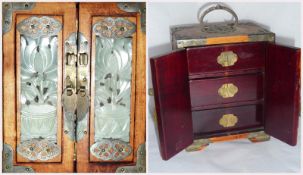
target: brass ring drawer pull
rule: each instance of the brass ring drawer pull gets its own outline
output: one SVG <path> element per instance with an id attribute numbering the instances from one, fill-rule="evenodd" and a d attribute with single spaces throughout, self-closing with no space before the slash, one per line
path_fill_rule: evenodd
<path id="1" fill-rule="evenodd" d="M 218 90 L 218 94 L 222 97 L 225 98 L 229 98 L 234 97 L 234 96 L 238 91 L 238 87 L 232 83 L 227 83 L 223 84 Z"/>
<path id="2" fill-rule="evenodd" d="M 223 67 L 227 67 L 232 66 L 237 62 L 238 58 L 237 54 L 236 54 L 232 51 L 224 51 L 226 52 L 221 52 L 221 53 L 217 58 L 217 63 L 221 65 Z"/>
<path id="3" fill-rule="evenodd" d="M 233 114 L 226 114 L 222 116 L 219 121 L 219 124 L 225 128 L 230 127 L 231 127 L 235 126 L 238 121 L 238 117 Z"/>

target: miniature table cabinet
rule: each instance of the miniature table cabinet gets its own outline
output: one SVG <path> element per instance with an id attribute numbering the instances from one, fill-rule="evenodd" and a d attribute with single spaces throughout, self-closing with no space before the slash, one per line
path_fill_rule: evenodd
<path id="1" fill-rule="evenodd" d="M 194 139 L 209 138 L 261 131 L 290 145 L 296 145 L 297 137 L 298 120 L 300 105 L 300 49 L 283 46 L 274 43 L 274 34 L 252 23 L 238 23 L 236 18 L 235 24 L 219 23 L 215 24 L 187 26 L 179 26 L 171 29 L 173 49 L 180 49 L 170 53 L 150 60 L 154 92 L 161 153 L 163 159 L 167 160 L 193 143 Z M 207 12 L 216 9 L 226 9 L 221 6 L 217 6 Z"/>

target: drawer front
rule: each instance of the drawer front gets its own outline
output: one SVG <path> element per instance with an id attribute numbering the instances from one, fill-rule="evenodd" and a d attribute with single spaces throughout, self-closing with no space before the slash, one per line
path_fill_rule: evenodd
<path id="1" fill-rule="evenodd" d="M 219 132 L 223 132 L 237 130 L 242 130 L 262 126 L 263 117 L 263 113 L 262 104 L 252 105 L 227 108 L 222 108 L 210 110 L 196 111 L 192 112 L 193 122 L 193 130 L 195 135 L 200 135 L 214 133 Z"/>
<path id="2" fill-rule="evenodd" d="M 189 81 L 190 87 L 190 91 L 191 103 L 192 109 L 204 109 L 208 107 L 208 105 L 210 109 L 212 105 L 218 105 L 235 102 L 250 101 L 255 100 L 259 100 L 263 98 L 263 74 L 254 74 L 238 76 L 211 79 L 191 80 Z"/>
<path id="3" fill-rule="evenodd" d="M 260 42 L 258 43 L 250 43 L 236 44 L 211 46 L 195 48 L 190 48 L 187 50 L 188 64 L 189 78 L 195 78 L 219 75 L 227 72 L 238 71 L 246 71 L 259 69 L 263 71 L 265 59 L 265 43 Z"/>

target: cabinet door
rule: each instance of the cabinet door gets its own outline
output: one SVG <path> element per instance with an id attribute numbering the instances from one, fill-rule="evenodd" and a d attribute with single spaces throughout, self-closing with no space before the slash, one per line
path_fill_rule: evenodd
<path id="1" fill-rule="evenodd" d="M 86 135 L 76 143 L 77 151 L 77 172 L 114 172 L 119 167 L 123 166 L 136 165 L 138 156 L 136 153 L 139 146 L 145 142 L 145 34 L 141 28 L 143 19 L 139 11 L 141 5 L 117 3 L 80 3 L 79 8 L 79 31 L 87 40 L 88 44 L 91 48 L 88 53 L 90 72 L 85 78 L 89 81 L 87 88 L 90 98 L 90 106 L 88 116 L 86 120 Z M 82 81 L 81 76 L 80 65 L 78 68 L 78 81 Z M 144 171 L 143 166 L 137 171 Z M 127 168 L 123 168 L 119 171 L 127 170 Z M 123 8 L 130 8 L 124 11 Z"/>
<path id="2" fill-rule="evenodd" d="M 193 131 L 190 98 L 187 65 L 186 50 L 176 52 L 156 58 L 150 59 L 155 100 L 155 104 L 157 115 L 157 124 L 160 141 L 160 147 L 161 155 L 164 160 L 167 160 L 188 146 L 193 143 Z"/>
<path id="3" fill-rule="evenodd" d="M 62 129 L 63 123 L 63 113 L 61 101 L 63 88 L 62 85 L 63 78 L 62 74 L 63 62 L 62 49 L 63 51 L 63 42 L 71 33 L 76 31 L 76 7 L 75 3 L 61 3 L 60 5 L 53 3 L 3 3 L 4 18 L 3 35 L 3 125 L 4 150 L 3 163 L 3 172 L 29 171 L 42 172 L 72 172 L 74 168 L 73 163 L 74 143 L 64 134 Z"/>
<path id="4" fill-rule="evenodd" d="M 292 48 L 274 44 L 268 44 L 268 52 L 267 56 L 265 73 L 266 79 L 265 90 L 266 88 L 265 103 L 265 132 L 282 141 L 290 145 L 296 145 L 297 141 L 298 125 L 299 116 L 300 108 L 300 48 Z"/>

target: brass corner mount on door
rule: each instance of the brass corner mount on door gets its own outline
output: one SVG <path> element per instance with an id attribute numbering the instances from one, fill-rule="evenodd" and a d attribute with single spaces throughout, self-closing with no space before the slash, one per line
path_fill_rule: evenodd
<path id="1" fill-rule="evenodd" d="M 128 12 L 139 12 L 141 16 L 141 30 L 144 32 L 146 32 L 146 7 L 145 2 L 120 2 L 116 4 L 118 5 L 117 6 L 122 10 Z"/>
<path id="2" fill-rule="evenodd" d="M 68 135 L 70 139 L 74 141 L 78 141 L 82 139 L 87 133 L 87 126 L 89 103 L 88 85 L 89 75 L 89 55 L 88 57 L 89 49 L 89 45 L 87 40 L 81 32 L 76 33 L 72 33 L 64 43 L 65 71 L 65 80 L 64 82 L 65 86 L 62 97 L 62 103 L 64 111 L 64 133 Z"/>
<path id="3" fill-rule="evenodd" d="M 137 161 L 135 166 L 125 166 L 117 168 L 116 173 L 145 173 L 146 171 L 146 150 L 145 143 L 144 143 L 140 145 L 137 150 Z"/>
<path id="4" fill-rule="evenodd" d="M 34 8 L 35 7 L 35 3 L 33 2 L 3 2 L 2 5 L 2 33 L 4 34 L 10 31 L 12 23 L 13 17 L 13 12 L 16 10 L 30 10 Z"/>
<path id="5" fill-rule="evenodd" d="M 13 163 L 13 159 L 14 155 L 13 154 L 13 150 L 11 146 L 7 144 L 4 143 L 3 145 L 2 160 L 2 172 L 5 173 L 34 173 L 34 171 L 31 167 L 25 166 L 14 166 Z"/>

